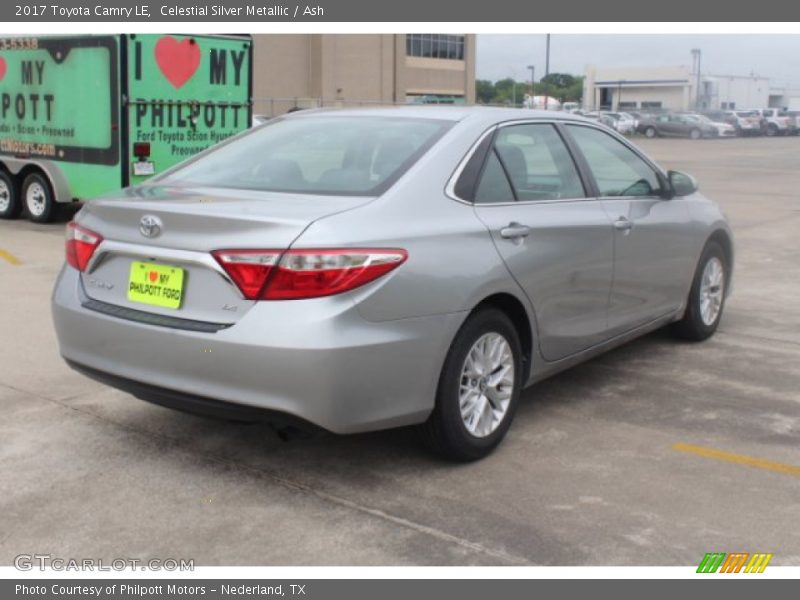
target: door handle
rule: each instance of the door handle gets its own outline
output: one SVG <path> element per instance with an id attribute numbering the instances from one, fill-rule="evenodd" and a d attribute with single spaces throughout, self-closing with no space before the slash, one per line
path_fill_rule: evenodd
<path id="1" fill-rule="evenodd" d="M 623 216 L 620 216 L 614 223 L 614 228 L 621 231 L 627 231 L 633 228 L 634 222 L 630 220 Z"/>
<path id="2" fill-rule="evenodd" d="M 527 237 L 530 233 L 530 229 L 529 227 L 516 222 L 512 222 L 500 230 L 501 237 L 505 239 L 513 239 L 511 240 Z"/>

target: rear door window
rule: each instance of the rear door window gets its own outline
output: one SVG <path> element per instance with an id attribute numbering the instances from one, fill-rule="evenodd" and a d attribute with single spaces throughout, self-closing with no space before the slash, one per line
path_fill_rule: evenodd
<path id="1" fill-rule="evenodd" d="M 585 197 L 583 186 L 575 164 L 565 144 L 553 124 L 522 124 L 502 127 L 495 138 L 495 151 L 513 187 L 516 196 L 519 201 L 542 201 Z"/>
<path id="2" fill-rule="evenodd" d="M 514 202 L 515 198 L 513 190 L 495 150 L 492 150 L 487 158 L 486 164 L 475 194 L 475 202 L 481 204 Z"/>

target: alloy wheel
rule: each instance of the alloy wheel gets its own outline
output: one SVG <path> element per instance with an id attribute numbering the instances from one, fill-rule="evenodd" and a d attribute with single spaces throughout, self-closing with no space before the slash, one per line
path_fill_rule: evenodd
<path id="1" fill-rule="evenodd" d="M 706 326 L 711 326 L 716 320 L 721 310 L 724 293 L 724 268 L 718 257 L 711 257 L 705 265 L 702 275 L 699 293 L 700 311 L 700 315 L 703 322 Z"/>
<path id="2" fill-rule="evenodd" d="M 467 355 L 461 373 L 459 393 L 459 404 L 462 420 L 468 432 L 475 437 L 482 438 L 491 435 L 502 422 L 508 410 L 514 387 L 514 358 L 509 342 L 499 333 L 490 332 L 483 335 L 475 342 Z"/>

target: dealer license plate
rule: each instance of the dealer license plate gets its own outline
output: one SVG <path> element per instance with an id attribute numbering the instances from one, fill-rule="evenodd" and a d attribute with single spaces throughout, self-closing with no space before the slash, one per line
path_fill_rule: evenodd
<path id="1" fill-rule="evenodd" d="M 176 309 L 180 308 L 184 290 L 184 270 L 178 267 L 134 261 L 131 265 L 128 288 L 128 300 L 165 308 Z"/>

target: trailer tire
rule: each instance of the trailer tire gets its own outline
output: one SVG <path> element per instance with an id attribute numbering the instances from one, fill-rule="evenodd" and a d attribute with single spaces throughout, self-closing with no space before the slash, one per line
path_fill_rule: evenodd
<path id="1" fill-rule="evenodd" d="M 41 174 L 37 172 L 33 172 L 26 176 L 23 183 L 21 193 L 21 197 L 27 217 L 33 222 L 40 223 L 47 223 L 53 220 L 58 212 L 57 207 L 51 187 L 46 178 Z"/>
<path id="2" fill-rule="evenodd" d="M 0 219 L 14 219 L 18 217 L 20 213 L 21 205 L 20 199 L 15 178 L 5 171 L 0 169 Z"/>

